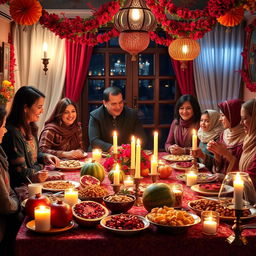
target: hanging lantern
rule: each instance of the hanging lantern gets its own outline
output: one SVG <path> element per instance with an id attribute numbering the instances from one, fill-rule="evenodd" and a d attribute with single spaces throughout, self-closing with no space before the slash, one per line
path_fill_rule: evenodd
<path id="1" fill-rule="evenodd" d="M 148 46 L 150 40 L 149 39 L 148 31 L 154 30 L 156 23 L 155 18 L 151 11 L 146 5 L 144 0 L 127 0 L 123 8 L 115 15 L 114 20 L 114 25 L 117 30 L 121 32 L 119 37 L 119 41 L 120 47 L 124 50 L 128 52 L 132 55 L 132 60 L 136 60 L 135 55 L 141 51 L 145 50 Z M 128 42 L 124 41 L 127 40 Z"/>
<path id="2" fill-rule="evenodd" d="M 244 16 L 244 10 L 242 6 L 240 7 L 234 8 L 229 11 L 224 15 L 217 18 L 217 20 L 220 24 L 225 26 L 232 27 L 238 25 L 242 20 Z"/>

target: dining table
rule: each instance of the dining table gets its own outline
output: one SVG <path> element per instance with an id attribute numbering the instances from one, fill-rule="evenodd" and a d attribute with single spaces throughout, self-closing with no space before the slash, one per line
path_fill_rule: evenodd
<path id="1" fill-rule="evenodd" d="M 65 232 L 56 234 L 43 234 L 31 231 L 26 227 L 26 223 L 30 220 L 26 217 L 19 230 L 16 238 L 15 251 L 15 256 L 37 256 L 41 255 L 48 256 L 58 255 L 65 256 L 84 256 L 119 255 L 117 256 L 128 255 L 198 255 L 226 255 L 255 255 L 256 249 L 256 229 L 244 230 L 242 234 L 247 238 L 247 245 L 241 245 L 231 244 L 227 242 L 227 238 L 234 233 L 232 229 L 233 221 L 220 221 L 219 227 L 216 235 L 204 235 L 202 232 L 202 224 L 200 223 L 192 226 L 182 232 L 174 232 L 171 230 L 163 230 L 151 224 L 146 230 L 132 235 L 122 234 L 122 235 L 111 232 L 98 225 L 95 227 L 82 227 L 76 224 L 73 228 Z M 177 175 L 183 172 L 173 169 L 170 177 L 166 179 L 162 179 L 158 178 L 157 182 L 168 183 L 178 183 L 182 184 L 184 190 L 182 204 L 183 210 L 188 210 L 188 202 L 197 199 L 198 194 L 189 187 L 182 181 L 177 179 Z M 80 181 L 80 170 L 74 170 L 72 171 L 63 171 L 64 180 Z M 127 213 L 144 216 L 149 212 L 141 205 L 139 206 L 133 206 Z M 102 182 L 103 186 L 108 187 L 111 193 L 112 188 L 106 174 L 104 181 Z M 141 180 L 141 183 L 148 184 L 152 182 L 150 177 L 146 177 Z M 256 222 L 256 217 L 243 221 L 243 224 Z M 167 154 L 163 152 L 159 152 L 159 160 Z M 100 162 L 104 163 L 104 157 Z M 90 153 L 87 158 L 90 158 Z"/>

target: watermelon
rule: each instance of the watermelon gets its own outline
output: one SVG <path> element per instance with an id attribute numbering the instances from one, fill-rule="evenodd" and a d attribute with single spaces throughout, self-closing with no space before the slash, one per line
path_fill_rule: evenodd
<path id="1" fill-rule="evenodd" d="M 146 188 L 143 194 L 143 204 L 146 210 L 149 211 L 154 208 L 157 207 L 169 206 L 170 207 L 174 206 L 175 202 L 175 199 L 174 194 L 170 186 L 164 183 L 155 183 L 153 184 L 152 184 Z"/>
<path id="2" fill-rule="evenodd" d="M 96 178 L 101 182 L 104 180 L 105 176 L 105 172 L 104 168 L 100 163 L 93 161 L 88 163 L 87 163 L 82 167 L 80 172 L 80 176 L 89 175 L 90 175 Z"/>
<path id="3" fill-rule="evenodd" d="M 115 170 L 111 170 L 108 175 L 108 179 L 109 179 L 111 183 L 113 183 L 114 175 Z M 120 183 L 123 183 L 125 176 L 125 175 L 124 171 L 120 170 L 120 174 L 119 177 Z"/>

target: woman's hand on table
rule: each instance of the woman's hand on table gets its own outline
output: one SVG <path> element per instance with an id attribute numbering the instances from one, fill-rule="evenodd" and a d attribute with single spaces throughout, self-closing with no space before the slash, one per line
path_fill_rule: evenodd
<path id="1" fill-rule="evenodd" d="M 60 164 L 60 159 L 57 157 L 53 155 L 47 154 L 46 153 L 45 158 L 44 160 L 45 164 L 50 165 L 59 166 Z"/>
<path id="2" fill-rule="evenodd" d="M 181 155 L 185 154 L 185 149 L 175 144 L 173 145 L 171 145 L 168 150 L 169 150 L 170 153 L 174 155 Z"/>
<path id="3" fill-rule="evenodd" d="M 84 154 L 84 152 L 78 149 L 77 150 L 73 150 L 64 152 L 62 154 L 62 158 L 71 159 L 80 159 L 85 157 Z"/>

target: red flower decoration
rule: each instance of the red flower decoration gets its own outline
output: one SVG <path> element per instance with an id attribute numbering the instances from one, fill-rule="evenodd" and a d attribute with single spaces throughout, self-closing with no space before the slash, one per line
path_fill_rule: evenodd
<path id="1" fill-rule="evenodd" d="M 4 4 L 7 3 L 8 0 L 0 0 L 0 4 Z"/>

